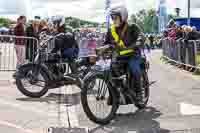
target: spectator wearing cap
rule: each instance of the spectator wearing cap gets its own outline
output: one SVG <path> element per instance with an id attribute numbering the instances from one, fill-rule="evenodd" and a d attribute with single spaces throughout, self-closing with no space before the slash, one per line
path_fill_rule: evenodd
<path id="1" fill-rule="evenodd" d="M 22 37 L 26 36 L 26 31 L 25 33 L 26 25 L 25 27 L 26 23 L 26 17 L 24 16 L 20 16 L 17 20 L 17 24 L 14 29 L 14 35 L 18 37 L 16 38 L 15 42 L 15 46 L 17 58 L 17 69 L 18 69 L 20 65 L 24 63 L 25 55 L 25 41 Z"/>

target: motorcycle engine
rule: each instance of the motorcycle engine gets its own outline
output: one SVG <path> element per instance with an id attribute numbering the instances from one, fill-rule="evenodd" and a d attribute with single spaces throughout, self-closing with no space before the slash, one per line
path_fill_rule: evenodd
<path id="1" fill-rule="evenodd" d="M 121 62 L 116 62 L 112 63 L 112 70 L 111 68 L 112 72 L 112 76 L 115 77 L 119 77 L 125 74 L 126 72 L 126 66 L 125 65 L 120 63 Z"/>

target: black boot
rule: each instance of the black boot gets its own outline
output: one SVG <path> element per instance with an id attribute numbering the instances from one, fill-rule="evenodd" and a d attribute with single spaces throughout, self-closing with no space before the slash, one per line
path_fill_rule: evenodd
<path id="1" fill-rule="evenodd" d="M 144 104 L 145 100 L 145 89 L 143 84 L 143 80 L 141 76 L 137 76 L 137 78 L 135 75 L 134 82 L 134 86 L 136 93 L 136 100 L 137 104 Z"/>

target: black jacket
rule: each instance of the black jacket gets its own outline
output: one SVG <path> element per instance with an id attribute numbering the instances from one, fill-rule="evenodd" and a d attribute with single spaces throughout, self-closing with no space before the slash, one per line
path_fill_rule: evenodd
<path id="1" fill-rule="evenodd" d="M 55 47 L 52 51 L 53 53 L 59 51 L 57 50 L 61 50 L 61 51 L 65 49 L 73 48 L 77 48 L 78 50 L 78 44 L 73 35 L 74 34 L 68 33 L 66 33 L 66 34 L 58 36 L 55 38 Z"/>
<path id="2" fill-rule="evenodd" d="M 187 35 L 187 39 L 190 40 L 199 40 L 200 38 L 200 32 L 196 31 L 191 31 L 193 32 L 189 32 Z"/>
<path id="3" fill-rule="evenodd" d="M 32 25 L 31 25 L 27 27 L 26 31 L 26 35 L 29 37 L 33 37 L 38 38 L 38 33 L 36 33 Z"/>

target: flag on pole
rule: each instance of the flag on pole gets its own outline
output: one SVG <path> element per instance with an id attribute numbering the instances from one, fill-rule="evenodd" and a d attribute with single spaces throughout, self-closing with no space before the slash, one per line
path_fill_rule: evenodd
<path id="1" fill-rule="evenodd" d="M 106 26 L 108 32 L 110 25 L 110 10 L 111 0 L 106 0 L 106 4 L 105 8 L 106 12 Z"/>

